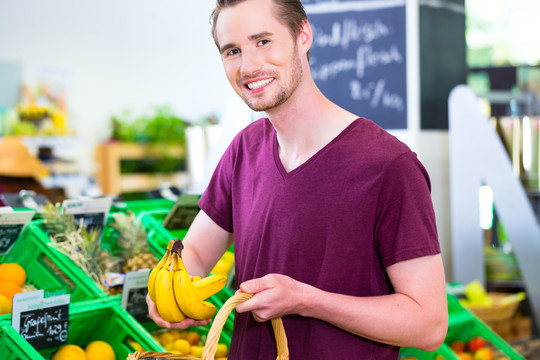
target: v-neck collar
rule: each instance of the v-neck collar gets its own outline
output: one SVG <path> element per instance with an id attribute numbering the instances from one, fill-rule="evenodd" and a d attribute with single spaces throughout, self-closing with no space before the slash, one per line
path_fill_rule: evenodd
<path id="1" fill-rule="evenodd" d="M 288 172 L 283 165 L 279 155 L 279 144 L 277 138 L 277 134 L 276 130 L 272 125 L 273 147 L 273 153 L 274 161 L 278 171 L 284 180 L 292 177 L 303 170 L 311 165 L 319 157 L 323 154 L 342 138 L 347 135 L 350 131 L 356 127 L 359 122 L 360 118 L 358 118 L 355 120 L 344 129 L 334 138 L 327 144 L 300 165 Z"/>

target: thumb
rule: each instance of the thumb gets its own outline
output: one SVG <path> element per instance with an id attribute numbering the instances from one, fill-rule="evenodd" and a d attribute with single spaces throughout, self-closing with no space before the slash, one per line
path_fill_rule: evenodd
<path id="1" fill-rule="evenodd" d="M 251 293 L 255 294 L 264 290 L 266 288 L 263 286 L 263 282 L 259 279 L 253 279 L 243 282 L 240 286 L 240 290 L 247 293 Z"/>

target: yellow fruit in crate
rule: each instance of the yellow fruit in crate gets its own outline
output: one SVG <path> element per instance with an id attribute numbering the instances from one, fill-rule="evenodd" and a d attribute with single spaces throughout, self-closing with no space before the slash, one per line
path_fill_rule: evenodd
<path id="1" fill-rule="evenodd" d="M 183 339 L 177 339 L 179 340 L 175 340 L 173 344 L 173 349 L 174 349 L 180 352 L 185 355 L 189 354 L 191 351 L 191 345 L 187 340 Z"/>
<path id="2" fill-rule="evenodd" d="M 115 360 L 116 356 L 114 350 L 111 345 L 104 341 L 98 341 L 94 341 L 88 344 L 85 349 L 88 360 Z"/>
<path id="3" fill-rule="evenodd" d="M 196 358 L 200 358 L 202 355 L 204 348 L 204 346 L 198 345 L 193 345 L 191 348 L 191 355 L 195 356 Z"/>
<path id="4" fill-rule="evenodd" d="M 8 314 L 11 313 L 12 309 L 12 304 L 8 299 L 8 298 L 3 295 L 0 294 L 0 315 Z"/>
<path id="5" fill-rule="evenodd" d="M 56 351 L 51 360 L 88 360 L 86 353 L 82 348 L 76 345 L 63 345 Z"/>
<path id="6" fill-rule="evenodd" d="M 22 266 L 16 263 L 5 263 L 0 266 L 0 282 L 7 281 L 15 282 L 17 284 L 21 287 L 25 284 L 27 277 L 26 272 Z"/>
<path id="7" fill-rule="evenodd" d="M 198 345 L 200 341 L 200 336 L 197 332 L 193 331 L 189 331 L 186 336 L 186 340 L 192 345 Z"/>
<path id="8" fill-rule="evenodd" d="M 174 335 L 169 332 L 165 332 L 160 335 L 160 339 L 159 342 L 164 346 L 168 344 L 172 344 L 174 341 L 175 340 Z"/>
<path id="9" fill-rule="evenodd" d="M 217 346 L 216 350 L 215 357 L 226 357 L 228 354 L 228 348 L 226 344 L 219 343 Z"/>

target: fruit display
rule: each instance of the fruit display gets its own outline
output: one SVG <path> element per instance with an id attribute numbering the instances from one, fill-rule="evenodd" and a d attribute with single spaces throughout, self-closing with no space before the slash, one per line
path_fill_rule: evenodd
<path id="1" fill-rule="evenodd" d="M 69 344 L 61 346 L 52 356 L 51 360 L 115 360 L 116 356 L 114 350 L 106 341 L 97 340 L 91 342 L 84 348 L 74 344 Z"/>
<path id="2" fill-rule="evenodd" d="M 186 269 L 182 261 L 181 253 L 183 246 L 181 240 L 171 240 L 168 245 L 167 250 L 165 254 L 159 263 L 150 274 L 148 284 L 148 292 L 150 297 L 156 304 L 158 311 L 163 319 L 172 322 L 179 322 L 188 317 L 198 320 L 204 320 L 209 319 L 216 313 L 216 307 L 211 303 L 205 300 L 221 290 L 225 285 L 226 281 L 226 277 L 222 275 L 211 275 L 203 279 L 193 281 Z"/>
<path id="3" fill-rule="evenodd" d="M 18 293 L 28 290 L 32 290 L 33 288 L 25 285 L 27 278 L 25 269 L 20 265 L 11 261 L 10 263 L 4 263 L 0 264 L 0 315 L 11 313 L 12 307 L 13 296 Z"/>
<path id="4" fill-rule="evenodd" d="M 498 349 L 494 347 L 491 343 L 481 336 L 474 336 L 466 341 L 460 340 L 454 340 L 449 344 L 450 348 L 454 351 L 458 359 L 463 360 L 505 360 L 510 359 Z"/>
<path id="5" fill-rule="evenodd" d="M 173 354 L 194 356 L 196 358 L 200 358 L 204 347 L 205 334 L 201 335 L 198 331 L 188 329 L 184 330 L 170 329 L 172 330 L 157 330 L 151 333 L 155 340 L 161 344 L 169 353 Z M 215 358 L 221 360 L 226 360 L 228 353 L 228 345 L 224 343 L 218 343 L 216 351 Z M 136 351 L 146 351 L 139 344 L 132 340 L 129 342 Z M 199 331 L 202 332 L 208 331 L 205 329 Z"/>
<path id="6" fill-rule="evenodd" d="M 142 222 L 130 211 L 113 213 L 110 217 L 100 242 L 98 240 L 101 234 L 94 231 L 88 231 L 82 226 L 77 227 L 72 214 L 66 214 L 59 205 L 48 204 L 40 214 L 43 218 L 43 225 L 54 247 L 67 256 L 76 264 L 104 291 L 112 295 L 121 292 L 121 286 L 115 286 L 107 282 L 107 273 L 125 273 L 142 269 L 152 269 L 158 263 L 158 259 L 149 248 L 148 237 Z"/>

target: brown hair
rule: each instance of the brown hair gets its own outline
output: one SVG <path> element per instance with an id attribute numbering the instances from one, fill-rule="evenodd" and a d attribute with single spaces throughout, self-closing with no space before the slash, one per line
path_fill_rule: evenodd
<path id="1" fill-rule="evenodd" d="M 281 23 L 288 27 L 292 37 L 296 39 L 300 33 L 304 20 L 307 20 L 307 16 L 304 9 L 303 5 L 300 0 L 272 0 L 276 6 L 276 11 L 275 16 Z M 210 22 L 212 26 L 212 35 L 217 46 L 216 33 L 216 24 L 220 13 L 222 9 L 234 6 L 248 0 L 217 0 L 215 9 L 213 11 L 210 17 Z"/>

